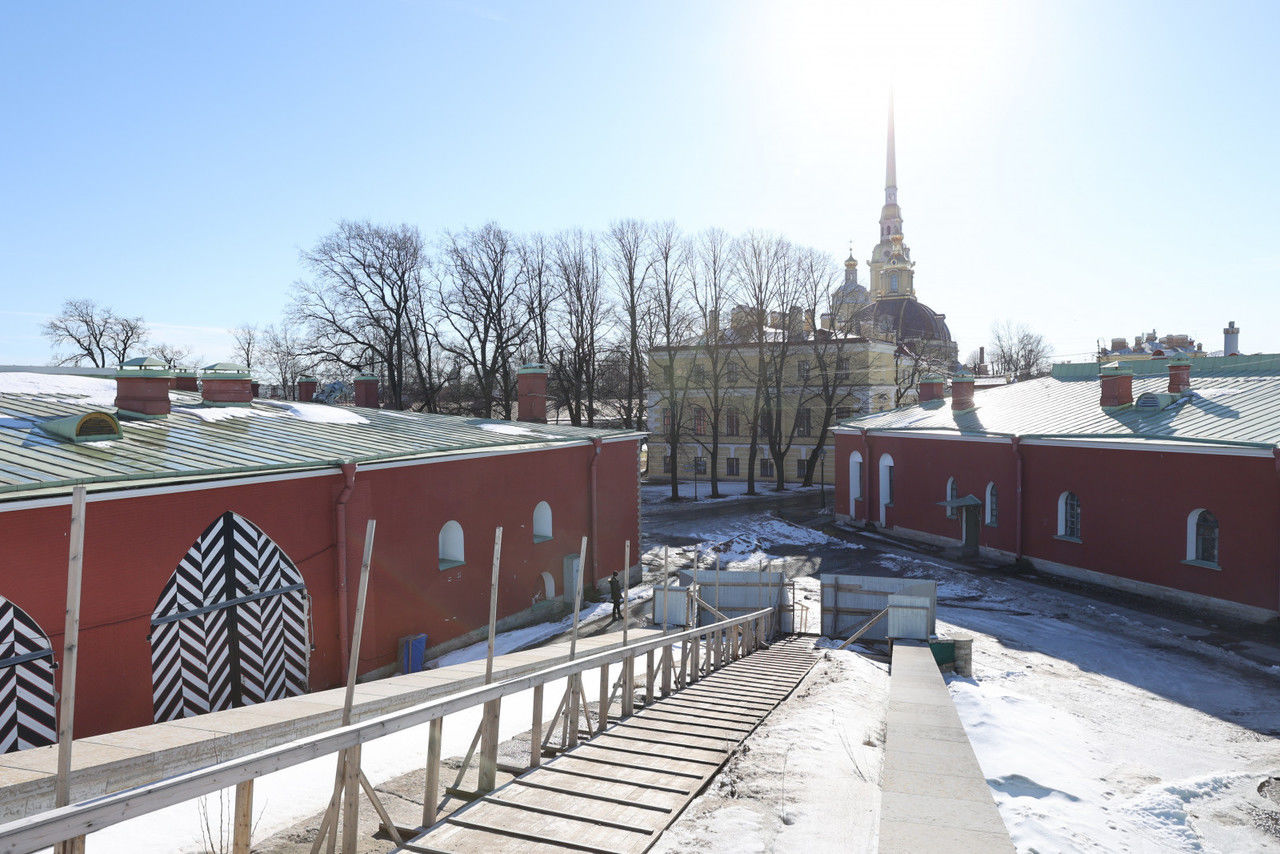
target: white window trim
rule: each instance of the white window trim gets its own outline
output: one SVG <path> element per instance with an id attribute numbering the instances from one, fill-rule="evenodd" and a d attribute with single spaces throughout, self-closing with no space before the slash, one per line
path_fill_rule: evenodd
<path id="1" fill-rule="evenodd" d="M 998 520 L 993 526 L 992 517 L 992 500 L 993 494 L 998 498 L 998 491 L 994 482 L 989 482 L 986 488 L 984 499 L 984 523 L 990 527 L 998 527 Z"/>
<path id="2" fill-rule="evenodd" d="M 1066 504 L 1067 496 L 1073 493 L 1069 490 L 1061 492 L 1058 501 L 1057 524 L 1057 538 L 1063 540 L 1071 542 L 1083 542 L 1080 537 L 1073 536 L 1066 534 Z M 1077 503 L 1080 501 L 1077 495 Z"/>
<path id="3" fill-rule="evenodd" d="M 534 507 L 533 520 L 533 542 L 538 543 L 548 541 L 553 538 L 553 514 L 549 502 L 541 501 Z M 545 517 L 540 516 L 540 511 L 545 507 Z"/>
<path id="4" fill-rule="evenodd" d="M 958 490 L 956 486 L 956 479 L 950 476 L 947 481 L 944 497 L 944 501 L 949 501 L 958 496 Z M 958 517 L 958 511 L 953 507 L 946 507 L 946 514 L 947 518 L 954 519 Z"/>
<path id="5" fill-rule="evenodd" d="M 857 451 L 850 452 L 849 461 L 850 499 L 851 503 L 863 499 L 863 470 L 862 472 L 863 460 L 862 455 Z"/>
<path id="6" fill-rule="evenodd" d="M 442 526 L 438 538 L 439 554 L 439 570 L 445 570 L 463 565 L 465 561 L 465 536 L 462 526 L 455 520 L 449 520 Z M 456 540 L 451 534 L 456 529 Z M 446 537 L 446 532 L 451 535 Z M 451 524 L 455 528 L 450 528 Z"/>
<path id="7" fill-rule="evenodd" d="M 878 462 L 878 473 L 880 520 L 883 525 L 886 521 L 886 508 L 892 505 L 892 497 L 889 491 L 890 479 L 886 470 L 894 468 L 894 461 L 891 455 L 887 453 L 882 453 Z"/>
<path id="8" fill-rule="evenodd" d="M 1187 516 L 1187 534 L 1185 558 L 1182 562 L 1189 565 L 1213 569 L 1221 569 L 1219 563 L 1200 560 L 1197 556 L 1197 524 L 1202 513 L 1209 512 L 1206 508 L 1196 508 Z M 1219 539 L 1218 546 L 1219 558 L 1221 544 Z"/>

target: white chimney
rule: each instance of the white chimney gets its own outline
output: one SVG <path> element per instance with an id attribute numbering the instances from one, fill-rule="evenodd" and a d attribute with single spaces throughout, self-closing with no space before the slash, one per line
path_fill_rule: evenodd
<path id="1" fill-rule="evenodd" d="M 1223 329 L 1224 337 L 1224 355 L 1231 355 L 1239 353 L 1239 338 L 1240 328 L 1235 325 L 1234 321 L 1230 321 L 1228 327 Z"/>

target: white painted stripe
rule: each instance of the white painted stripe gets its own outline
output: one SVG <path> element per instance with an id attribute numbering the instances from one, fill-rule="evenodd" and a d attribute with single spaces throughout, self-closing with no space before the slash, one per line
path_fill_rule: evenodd
<path id="1" fill-rule="evenodd" d="M 1211 444 L 1206 442 L 1164 442 L 1153 440 L 1115 438 L 1078 439 L 1065 437 L 1061 438 L 1024 438 L 1019 444 L 1026 446 L 1044 446 L 1177 453 L 1205 454 L 1265 458 L 1272 458 L 1272 449 Z M 1011 444 L 1012 440 L 1007 436 L 964 435 L 938 432 L 886 430 L 880 431 L 872 429 L 866 432 L 874 438 L 890 437 L 897 438 L 940 440 L 986 443 Z M 861 436 L 861 430 L 842 428 L 833 431 L 843 435 Z"/>

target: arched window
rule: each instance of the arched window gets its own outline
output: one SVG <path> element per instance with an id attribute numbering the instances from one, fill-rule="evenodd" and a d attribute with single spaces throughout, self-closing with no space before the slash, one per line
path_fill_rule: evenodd
<path id="1" fill-rule="evenodd" d="M 890 291 L 896 293 L 899 289 L 899 275 L 896 271 L 890 274 Z"/>
<path id="2" fill-rule="evenodd" d="M 695 406 L 694 411 L 694 434 L 701 436 L 707 434 L 708 426 L 708 412 L 701 406 Z"/>
<path id="3" fill-rule="evenodd" d="M 998 527 L 998 522 L 999 507 L 998 500 L 998 491 L 994 482 L 991 482 L 987 485 L 985 499 L 985 524 L 991 527 Z"/>
<path id="4" fill-rule="evenodd" d="M 1187 537 L 1186 560 L 1217 566 L 1218 560 L 1219 525 L 1215 516 L 1206 509 L 1196 509 L 1189 514 L 1187 522 Z"/>
<path id="5" fill-rule="evenodd" d="M 1058 509 L 1058 536 L 1069 539 L 1076 540 L 1081 540 L 1081 509 L 1078 497 L 1073 492 L 1064 492 L 1059 496 Z"/>
<path id="6" fill-rule="evenodd" d="M 879 464 L 879 481 L 880 515 L 881 523 L 884 524 L 886 520 L 886 508 L 892 505 L 894 496 L 894 460 L 888 453 L 880 455 Z"/>
<path id="7" fill-rule="evenodd" d="M 462 565 L 465 561 L 463 528 L 457 521 L 449 520 L 442 528 L 439 535 L 439 569 L 444 570 Z"/>
<path id="8" fill-rule="evenodd" d="M 549 504 L 545 501 L 541 501 L 536 505 L 533 515 L 533 539 L 535 543 L 542 542 L 552 539 L 553 535 L 553 522 L 552 511 Z"/>
<path id="9" fill-rule="evenodd" d="M 855 451 L 850 453 L 849 462 L 849 481 L 850 515 L 853 516 L 853 502 L 863 498 L 862 485 L 863 474 L 862 469 L 863 458 L 859 452 Z"/>
<path id="10" fill-rule="evenodd" d="M 947 482 L 945 500 L 948 501 L 953 501 L 958 498 L 958 489 L 956 481 L 954 477 L 950 477 Z M 954 506 L 948 506 L 946 509 L 946 514 L 948 518 L 957 518 L 958 512 Z"/>

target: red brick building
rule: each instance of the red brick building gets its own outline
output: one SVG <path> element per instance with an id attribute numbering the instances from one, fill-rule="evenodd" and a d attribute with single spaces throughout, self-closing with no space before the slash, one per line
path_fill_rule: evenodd
<path id="1" fill-rule="evenodd" d="M 78 483 L 88 486 L 76 722 L 76 737 L 336 686 L 344 675 L 367 519 L 378 520 L 360 669 L 362 674 L 395 668 L 399 638 L 425 632 L 434 646 L 486 624 L 495 526 L 503 526 L 498 615 L 514 615 L 546 597 L 564 594 L 564 562 L 588 536 L 587 583 L 621 568 L 626 540 L 638 555 L 638 434 L 368 409 L 249 400 L 247 383 L 223 366 L 203 383 L 204 393 L 170 390 L 167 374 L 144 365 L 118 384 L 112 379 L 0 373 L 0 582 L 0 752 L 47 742 L 52 719 L 50 662 L 61 654 L 71 489 Z M 522 409 L 534 418 L 546 375 L 532 369 L 521 374 Z"/>
<path id="2" fill-rule="evenodd" d="M 955 377 L 949 400 L 938 377 L 921 383 L 919 405 L 843 422 L 837 430 L 837 513 L 854 521 L 890 528 L 896 533 L 1009 559 L 1026 558 L 1038 569 L 1256 621 L 1273 619 L 1280 607 L 1280 356 L 1231 357 L 1135 362 L 1100 368 L 1095 364 L 1055 365 L 1051 376 L 987 391 L 974 399 L 971 377 Z"/>

